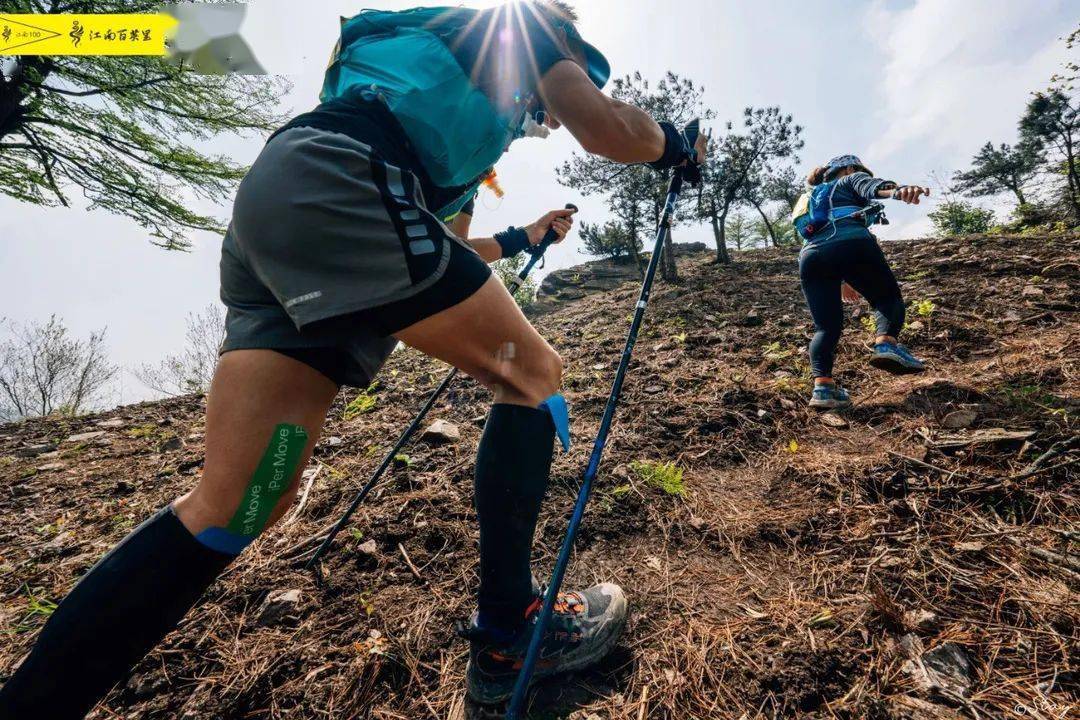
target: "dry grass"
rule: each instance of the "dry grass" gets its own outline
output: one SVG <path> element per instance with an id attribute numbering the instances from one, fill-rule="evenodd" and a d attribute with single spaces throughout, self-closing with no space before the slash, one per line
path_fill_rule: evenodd
<path id="1" fill-rule="evenodd" d="M 570 573 L 570 585 L 613 579 L 628 588 L 634 615 L 620 649 L 595 671 L 543 685 L 534 698 L 534 718 L 978 718 L 1015 717 L 1018 705 L 1038 719 L 1075 717 L 1078 706 L 1078 443 L 1078 277 L 1044 270 L 1080 253 L 1080 240 L 1067 236 L 889 244 L 908 301 L 932 301 L 936 309 L 911 330 L 909 343 L 930 360 L 931 372 L 917 379 L 882 376 L 863 364 L 864 331 L 851 321 L 841 351 L 841 372 L 858 400 L 843 429 L 828 426 L 804 406 L 806 321 L 791 253 L 752 252 L 732 269 L 687 259 L 682 285 L 657 287 Z M 263 538 L 215 584 L 205 600 L 96 712 L 99 718 L 447 718 L 461 715 L 466 646 L 453 635 L 452 624 L 468 615 L 476 579 L 476 529 L 471 504 L 472 460 L 488 395 L 463 379 L 433 414 L 463 428 L 457 445 L 409 447 L 411 466 L 395 468 L 327 559 L 324 587 L 296 568 L 445 370 L 411 353 L 399 353 L 379 380 L 373 411 L 342 420 L 347 394 L 336 409 L 317 454 L 322 469 L 297 520 Z M 27 650 L 47 611 L 32 611 L 31 598 L 58 601 L 80 573 L 135 523 L 195 482 L 201 461 L 201 400 L 189 398 L 117 410 L 126 425 L 83 449 L 60 445 L 56 457 L 17 458 L 17 449 L 94 428 L 98 417 L 0 427 L 0 625 L 10 634 L 0 650 L 0 681 Z M 541 571 L 553 563 L 617 359 L 637 289 L 631 283 L 540 317 L 537 324 L 569 361 L 565 384 L 574 415 L 574 449 L 557 460 L 535 551 Z M 968 695 L 949 698 L 919 689 L 905 668 L 904 637 L 932 649 L 950 641 L 965 649 L 976 672 Z M 1027 443 L 937 447 L 940 436 L 998 427 L 1033 431 Z M 257 623 L 259 607 L 271 589 L 301 589 L 299 616 L 270 627 Z M 683 472 L 684 495 L 672 494 L 643 481 L 631 466 L 637 462 L 672 463 Z M 941 421 L 961 407 L 978 412 L 972 428 L 945 431 Z M 179 450 L 160 450 L 169 435 L 185 440 Z M 751 309 L 765 322 L 747 326 Z M 1045 294 L 1022 293 L 1036 283 Z"/>

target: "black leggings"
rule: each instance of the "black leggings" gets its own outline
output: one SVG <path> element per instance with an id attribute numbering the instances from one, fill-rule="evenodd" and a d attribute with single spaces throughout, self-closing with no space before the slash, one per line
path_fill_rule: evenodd
<path id="1" fill-rule="evenodd" d="M 900 288 L 876 240 L 869 233 L 864 236 L 835 241 L 820 247 L 811 245 L 804 248 L 800 255 L 800 269 L 801 285 L 817 330 L 809 348 L 812 370 L 815 378 L 832 376 L 835 351 L 843 329 L 843 308 L 841 296 L 841 284 L 845 281 L 870 302 L 877 315 L 876 334 L 896 337 L 902 329 L 905 321 L 905 308 Z"/>

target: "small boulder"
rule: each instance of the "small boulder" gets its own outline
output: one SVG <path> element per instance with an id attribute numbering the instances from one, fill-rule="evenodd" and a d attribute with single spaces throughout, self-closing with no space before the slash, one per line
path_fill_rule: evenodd
<path id="1" fill-rule="evenodd" d="M 261 608 L 258 622 L 262 625 L 271 625 L 276 624 L 290 617 L 295 617 L 298 611 L 302 592 L 298 589 L 272 591 L 267 597 Z"/>
<path id="2" fill-rule="evenodd" d="M 968 409 L 963 409 L 950 412 L 942 419 L 942 427 L 950 429 L 962 429 L 970 427 L 974 424 L 979 414 L 976 411 Z"/>
<path id="3" fill-rule="evenodd" d="M 821 416 L 821 423 L 827 426 L 838 429 L 845 429 L 849 427 L 849 422 L 838 414 L 829 412 L 831 413 L 826 413 Z"/>
<path id="4" fill-rule="evenodd" d="M 336 447 L 342 445 L 343 441 L 341 437 L 331 436 L 325 438 L 322 442 L 323 445 L 330 447 Z"/>
<path id="5" fill-rule="evenodd" d="M 48 443 L 40 444 L 16 448 L 13 452 L 14 456 L 26 458 L 36 457 L 43 454 L 55 451 L 58 447 L 54 444 Z"/>
<path id="6" fill-rule="evenodd" d="M 36 468 L 38 472 L 53 472 L 62 470 L 66 468 L 65 464 L 61 462 L 56 462 L 43 465 Z"/>
<path id="7" fill-rule="evenodd" d="M 183 441 L 177 436 L 171 436 L 163 441 L 159 446 L 159 452 L 165 452 L 181 450 L 184 446 Z"/>
<path id="8" fill-rule="evenodd" d="M 443 420 L 435 420 L 424 432 L 421 439 L 428 442 L 435 443 L 454 443 L 460 440 L 461 436 L 459 428 L 453 424 Z"/>
<path id="9" fill-rule="evenodd" d="M 939 692 L 956 697 L 966 696 L 974 682 L 974 668 L 966 651 L 960 646 L 954 643 L 944 643 L 929 651 L 923 652 L 922 642 L 916 636 L 908 634 L 901 639 L 901 648 L 908 659 L 901 668 L 905 673 L 911 676 L 917 687 L 928 692 Z"/>
<path id="10" fill-rule="evenodd" d="M 741 320 L 739 324 L 745 327 L 755 327 L 763 324 L 763 319 L 757 310 L 752 309 L 746 313 L 746 314 Z"/>
<path id="11" fill-rule="evenodd" d="M 66 443 L 87 443 L 103 437 L 107 434 L 105 431 L 92 431 L 69 436 L 63 441 Z"/>
<path id="12" fill-rule="evenodd" d="M 359 554 L 371 557 L 376 557 L 378 552 L 376 540 L 371 539 L 357 546 L 356 550 Z"/>
<path id="13" fill-rule="evenodd" d="M 96 421 L 95 426 L 104 429 L 117 429 L 124 428 L 127 424 L 124 420 L 118 418 Z"/>

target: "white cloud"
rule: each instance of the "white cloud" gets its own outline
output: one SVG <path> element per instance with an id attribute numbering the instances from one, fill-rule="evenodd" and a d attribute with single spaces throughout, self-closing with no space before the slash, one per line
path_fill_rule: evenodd
<path id="1" fill-rule="evenodd" d="M 888 160 L 917 146 L 922 155 L 934 158 L 935 166 L 963 163 L 986 140 L 1011 141 L 1015 134 L 1015 125 L 1030 91 L 1043 86 L 1065 57 L 1065 50 L 1055 23 L 1046 21 L 1061 12 L 1062 2 L 1025 3 L 1012 0 L 917 0 L 903 9 L 879 0 L 865 13 L 865 31 L 881 36 L 885 58 L 879 82 L 870 94 L 878 98 L 875 113 L 881 132 L 866 154 L 879 160 Z"/>

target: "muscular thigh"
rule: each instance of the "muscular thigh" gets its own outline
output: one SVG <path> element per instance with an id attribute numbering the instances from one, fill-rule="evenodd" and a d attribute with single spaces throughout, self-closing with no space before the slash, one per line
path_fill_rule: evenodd
<path id="1" fill-rule="evenodd" d="M 501 282 L 493 276 L 484 283 L 479 290 L 462 302 L 416 323 L 395 334 L 398 339 L 408 345 L 457 367 L 496 392 L 496 402 L 535 406 L 558 389 L 561 362 L 557 354 L 530 324 Z"/>
<path id="2" fill-rule="evenodd" d="M 176 502 L 177 514 L 194 535 L 209 527 L 225 527 L 234 516 L 279 425 L 301 426 L 308 436 L 289 482 L 289 488 L 270 517 L 271 524 L 282 514 L 294 497 L 297 478 L 308 461 L 321 432 L 327 411 L 337 391 L 337 386 L 323 375 L 304 364 L 269 350 L 239 350 L 222 355 L 208 398 L 206 426 L 206 455 L 202 477 L 198 487 Z"/>

